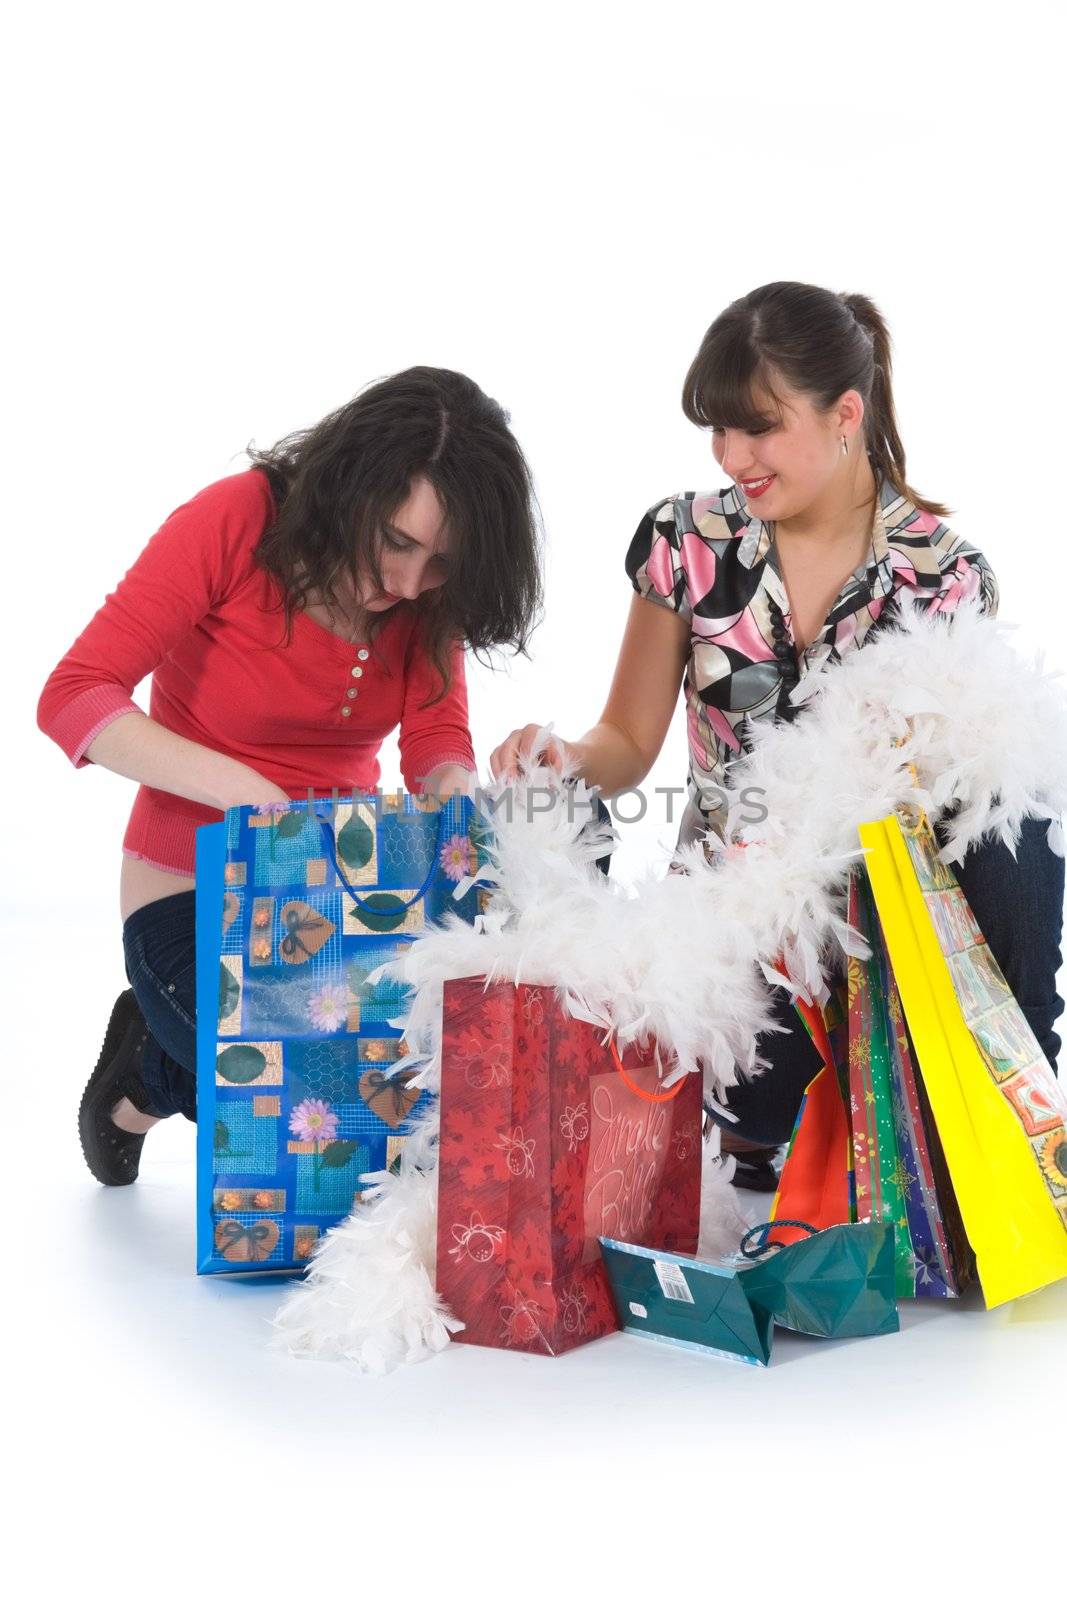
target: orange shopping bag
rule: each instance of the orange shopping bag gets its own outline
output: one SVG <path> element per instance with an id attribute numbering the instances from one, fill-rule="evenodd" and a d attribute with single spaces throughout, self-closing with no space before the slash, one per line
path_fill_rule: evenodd
<path id="1" fill-rule="evenodd" d="M 805 1090 L 770 1215 L 772 1223 L 778 1215 L 784 1219 L 770 1234 L 771 1243 L 792 1244 L 807 1236 L 806 1231 L 788 1225 L 792 1219 L 820 1230 L 851 1221 L 850 1181 L 851 1153 L 850 1129 L 822 1013 L 818 1007 L 797 999 L 796 1006 L 825 1064 Z"/>

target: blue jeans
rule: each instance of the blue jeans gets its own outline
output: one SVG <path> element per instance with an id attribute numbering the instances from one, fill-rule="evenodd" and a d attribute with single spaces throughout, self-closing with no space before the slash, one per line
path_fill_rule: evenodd
<path id="1" fill-rule="evenodd" d="M 988 945 L 1054 1072 L 1061 1043 L 1054 1026 L 1065 1007 L 1057 992 L 1056 975 L 1060 965 L 1066 863 L 1047 847 L 1047 822 L 1028 818 L 1023 824 L 1014 859 L 999 839 L 971 849 L 953 869 Z M 738 1136 L 763 1145 L 783 1145 L 790 1137 L 804 1091 L 822 1061 L 785 991 L 776 988 L 774 1020 L 789 1030 L 788 1034 L 765 1034 L 760 1041 L 760 1050 L 771 1070 L 726 1092 L 725 1104 L 739 1119 L 733 1123 L 709 1110 L 714 1119 Z M 946 836 L 940 824 L 934 827 L 940 846 Z"/>
<path id="2" fill-rule="evenodd" d="M 179 1112 L 192 1121 L 196 1121 L 196 1016 L 195 891 L 187 891 L 155 901 L 134 912 L 122 925 L 126 973 L 149 1031 L 141 1060 L 149 1113 L 163 1118 Z"/>

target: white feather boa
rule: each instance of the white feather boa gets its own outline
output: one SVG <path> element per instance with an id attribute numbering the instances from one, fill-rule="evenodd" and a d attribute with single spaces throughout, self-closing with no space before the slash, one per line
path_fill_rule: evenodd
<path id="1" fill-rule="evenodd" d="M 850 864 L 859 854 L 857 828 L 918 800 L 933 820 L 958 807 L 946 825 L 945 861 L 960 860 L 973 843 L 997 835 L 1012 849 L 1027 815 L 1050 819 L 1049 844 L 1062 855 L 1061 814 L 1067 806 L 1067 704 L 1056 674 L 1023 659 L 1008 642 L 1009 628 L 967 604 L 948 617 L 930 616 L 904 596 L 900 624 L 799 685 L 792 697 L 808 706 L 793 724 L 754 723 L 750 752 L 730 769 L 731 819 L 739 812 L 741 793 L 759 790 L 767 819 L 707 839 L 717 856 L 710 867 L 698 842 L 678 852 L 683 871 L 645 879 L 630 893 L 595 870 L 594 861 L 613 847 L 603 829 L 579 837 L 589 818 L 589 792 L 579 781 L 566 804 L 561 781 L 543 767 L 527 767 L 523 784 L 558 791 L 552 809 L 520 803 L 495 812 L 489 907 L 474 928 L 453 916 L 415 941 L 389 971 L 411 986 L 405 1066 L 421 1065 L 420 1083 L 439 1087 L 441 988 L 447 978 L 473 976 L 552 985 L 571 1012 L 658 1050 L 669 1080 L 699 1068 L 712 1095 L 763 1065 L 755 1043 L 771 1022 L 769 981 L 809 998 L 826 997 L 825 967 L 856 942 L 844 919 L 843 892 Z M 442 1348 L 454 1323 L 434 1292 L 436 1174 L 433 1110 L 407 1143 L 400 1173 L 380 1175 L 373 1193 L 318 1248 L 305 1282 L 293 1288 L 276 1319 L 276 1344 L 296 1354 L 346 1357 L 363 1369 L 380 1371 Z M 745 1223 L 722 1163 L 706 1158 L 701 1251 L 715 1255 L 735 1243 Z M 784 962 L 785 979 L 770 964 Z"/>

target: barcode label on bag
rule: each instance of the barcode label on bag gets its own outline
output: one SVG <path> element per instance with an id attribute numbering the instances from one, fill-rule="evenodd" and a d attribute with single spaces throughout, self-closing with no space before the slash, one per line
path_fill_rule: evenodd
<path id="1" fill-rule="evenodd" d="M 657 1260 L 652 1263 L 660 1286 L 666 1298 L 676 1301 L 694 1304 L 694 1298 L 680 1266 L 674 1263 Z"/>

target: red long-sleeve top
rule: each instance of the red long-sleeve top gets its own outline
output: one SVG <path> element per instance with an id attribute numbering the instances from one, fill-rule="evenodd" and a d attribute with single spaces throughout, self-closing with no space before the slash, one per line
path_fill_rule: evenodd
<path id="1" fill-rule="evenodd" d="M 179 735 L 251 766 L 295 799 L 333 791 L 373 790 L 381 777 L 377 755 L 383 739 L 399 725 L 400 765 L 408 789 L 444 761 L 476 769 L 469 729 L 462 645 L 453 648 L 451 686 L 442 700 L 424 705 L 441 688 L 409 607 L 390 614 L 373 643 L 347 643 L 301 611 L 295 614 L 292 639 L 286 646 L 279 583 L 253 561 L 253 551 L 275 510 L 266 474 L 253 468 L 210 485 L 171 514 L 47 679 L 38 704 L 37 722 L 78 768 L 87 764 L 86 749 L 106 724 L 138 708 L 130 697 L 135 686 L 151 672 L 150 717 Z M 136 794 L 122 850 L 175 873 L 194 873 L 196 827 L 220 819 L 221 812 L 143 785 Z"/>

